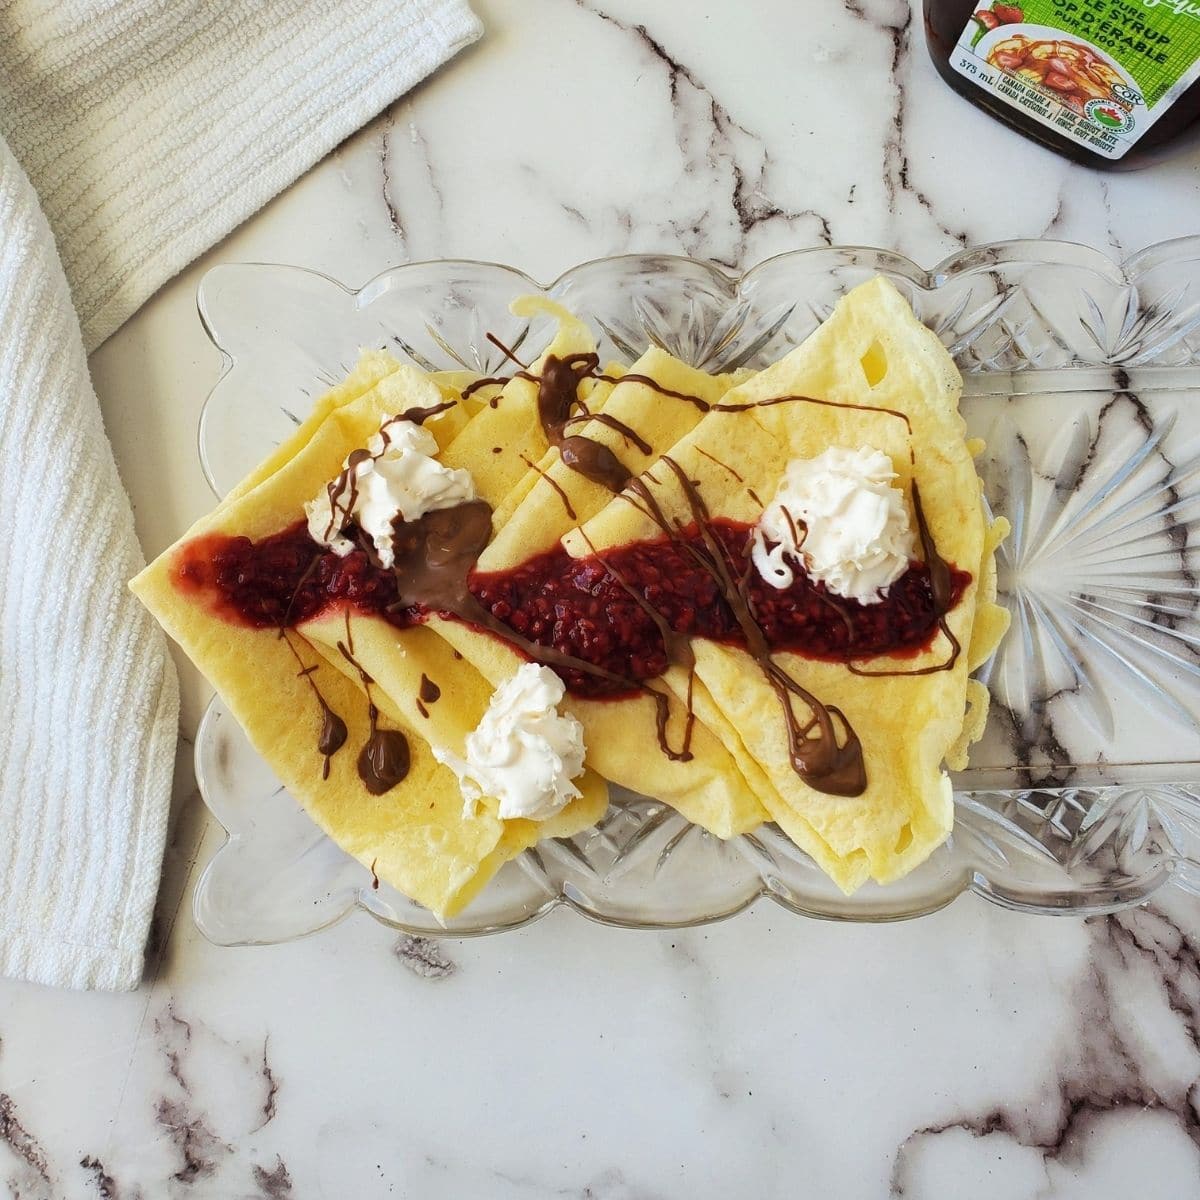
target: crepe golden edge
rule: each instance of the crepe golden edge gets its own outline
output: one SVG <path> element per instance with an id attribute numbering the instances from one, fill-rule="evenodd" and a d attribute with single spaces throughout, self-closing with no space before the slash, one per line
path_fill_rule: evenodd
<path id="1" fill-rule="evenodd" d="M 445 919 L 458 913 L 501 866 L 543 836 L 567 836 L 594 825 L 607 806 L 607 786 L 593 771 L 575 781 L 583 794 L 548 822 L 502 821 L 486 808 L 466 821 L 457 778 L 434 760 L 424 736 L 408 722 L 382 686 L 374 689 L 379 705 L 408 738 L 412 763 L 407 779 L 382 797 L 372 797 L 356 774 L 351 748 L 365 743 L 368 730 L 363 688 L 327 657 L 327 647 L 313 646 L 297 632 L 283 640 L 273 628 L 257 629 L 225 620 L 181 592 L 172 576 L 183 548 L 208 532 L 257 538 L 290 526 L 308 499 L 339 471 L 346 454 L 366 441 L 383 419 L 417 401 L 435 399 L 442 392 L 423 374 L 372 352 L 348 380 L 317 401 L 313 414 L 228 497 L 130 582 L 133 591 L 214 686 L 255 747 L 322 830 L 377 875 Z M 329 759 L 329 779 L 321 779 L 321 763 L 314 749 L 321 713 L 287 645 L 298 643 L 305 665 L 323 664 L 319 688 L 348 726 L 347 749 Z M 435 436 L 447 440 L 462 428 L 454 419 L 429 425 Z"/>
<path id="2" fill-rule="evenodd" d="M 913 692 L 955 693 L 906 725 L 887 708 L 856 723 L 866 741 L 869 728 L 877 751 L 870 767 L 872 814 L 857 799 L 823 796 L 796 777 L 772 715 L 778 702 L 744 651 L 714 643 L 695 642 L 699 674 L 744 740 L 746 755 L 764 765 L 773 786 L 762 798 L 773 818 L 849 894 L 870 878 L 887 883 L 912 870 L 947 838 L 953 819 L 951 784 L 942 767 L 963 760 L 967 743 L 980 732 L 987 707 L 984 689 L 966 684 L 968 657 L 985 658 L 1003 633 L 1008 614 L 993 604 L 995 541 L 1005 532 L 1003 522 L 987 532 L 979 482 L 958 410 L 961 380 L 949 355 L 890 284 L 878 278 L 848 292 L 828 319 L 802 345 L 727 396 L 729 403 L 764 401 L 793 393 L 835 403 L 801 419 L 782 405 L 740 413 L 712 413 L 671 451 L 691 479 L 704 482 L 706 499 L 723 496 L 713 513 L 753 524 L 763 509 L 758 494 L 722 479 L 712 462 L 719 457 L 744 472 L 746 463 L 774 462 L 775 476 L 753 478 L 766 499 L 790 457 L 811 455 L 832 444 L 862 446 L 862 422 L 874 422 L 881 446 L 891 437 L 893 462 L 902 479 L 917 474 L 940 540 L 954 546 L 953 562 L 973 575 L 964 597 L 948 615 L 963 645 L 950 684 L 852 680 L 845 667 L 782 651 L 775 655 L 819 697 L 847 708 L 870 687 L 897 698 L 894 711 L 903 711 Z M 656 523 L 617 498 L 577 536 L 564 539 L 570 552 L 577 555 L 659 534 Z M 914 466 L 907 467 L 906 439 L 897 439 L 895 422 L 885 415 L 894 408 L 905 413 L 913 440 Z M 832 427 L 834 433 L 802 454 L 795 442 Z M 686 523 L 689 514 L 676 489 L 666 511 Z M 899 755 L 895 772 L 887 752 L 878 752 L 890 727 Z M 640 482 L 657 493 L 663 481 L 648 471 Z M 899 794 L 885 794 L 894 773 Z M 841 413 L 842 403 L 863 411 Z M 964 522 L 960 537 L 953 514 Z M 888 666 L 873 660 L 866 669 Z"/>
<path id="3" fill-rule="evenodd" d="M 296 432 L 292 439 L 271 456 L 235 490 L 226 504 L 251 491 L 307 443 L 333 410 L 342 405 L 353 402 L 364 381 L 370 386 L 389 376 L 398 365 L 384 357 L 360 363 L 349 379 L 318 401 L 313 414 Z M 979 693 L 969 695 L 965 711 L 959 749 L 947 754 L 947 764 L 956 769 L 956 761 L 965 761 L 966 745 L 978 735 L 986 714 L 986 692 L 980 686 Z M 976 621 L 969 655 L 974 666 L 984 659 L 1002 636 L 1007 617 L 1006 610 L 993 605 L 999 615 L 986 636 L 982 632 L 985 622 Z M 980 583 L 986 575 L 987 563 L 991 563 L 992 593 L 994 598 L 994 544 L 991 559 L 985 554 L 980 573 Z M 462 379 L 456 379 L 443 385 L 449 388 L 462 387 Z M 977 601 L 977 616 L 984 606 Z M 1002 522 L 993 527 L 1002 531 Z M 525 479 L 530 480 L 533 473 L 527 473 Z M 194 529 L 181 542 L 194 534 Z"/>

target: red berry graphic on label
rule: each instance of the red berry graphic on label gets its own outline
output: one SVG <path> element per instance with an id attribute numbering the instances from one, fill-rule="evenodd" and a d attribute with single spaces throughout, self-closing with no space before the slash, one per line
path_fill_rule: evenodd
<path id="1" fill-rule="evenodd" d="M 1020 6 L 1001 3 L 997 3 L 993 5 L 992 11 L 999 24 L 1016 24 L 1024 21 L 1024 13 Z"/>

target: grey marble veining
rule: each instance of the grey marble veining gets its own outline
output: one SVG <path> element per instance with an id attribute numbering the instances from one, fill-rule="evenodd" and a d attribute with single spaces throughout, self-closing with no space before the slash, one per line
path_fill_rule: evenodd
<path id="1" fill-rule="evenodd" d="M 1200 1196 L 1200 914 L 1184 895 L 1165 895 L 1156 907 L 1088 921 L 1018 917 L 968 897 L 921 921 L 879 928 L 806 922 L 763 908 L 710 929 L 639 935 L 595 926 L 562 912 L 514 935 L 458 943 L 397 936 L 361 917 L 289 946 L 223 951 L 200 940 L 188 912 L 196 871 L 221 840 L 195 799 L 186 742 L 181 748 L 176 811 L 146 985 L 131 996 L 80 996 L 0 983 L 0 1192 L 39 1198 L 573 1197 L 603 1200 L 744 1195 L 860 1198 Z M 1200 195 L 1195 157 L 1140 176 L 1084 172 L 1007 134 L 944 87 L 926 58 L 919 16 L 902 0 L 721 5 L 482 0 L 487 38 L 386 113 L 169 287 L 92 358 L 93 372 L 147 552 L 156 553 L 212 502 L 195 459 L 195 416 L 220 366 L 194 315 L 195 282 L 209 264 L 242 260 L 298 262 L 354 284 L 401 260 L 460 255 L 509 262 L 544 280 L 586 258 L 639 249 L 699 254 L 735 269 L 796 246 L 857 243 L 890 246 L 930 267 L 960 247 L 1008 237 L 1052 236 L 1092 243 L 1120 257 L 1149 242 L 1197 230 Z M 191 737 L 208 690 L 184 668 L 185 736 Z M 1137 420 L 1137 395 L 1116 396 L 1109 436 Z"/>

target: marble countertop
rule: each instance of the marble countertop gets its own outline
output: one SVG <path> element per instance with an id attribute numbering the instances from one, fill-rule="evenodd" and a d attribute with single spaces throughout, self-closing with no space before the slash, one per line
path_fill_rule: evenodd
<path id="1" fill-rule="evenodd" d="M 806 922 L 767 905 L 712 928 L 657 934 L 612 931 L 561 911 L 520 933 L 455 943 L 401 937 L 359 914 L 326 933 L 278 948 L 220 949 L 202 940 L 190 918 L 191 887 L 221 837 L 195 792 L 189 742 L 209 691 L 183 663 L 184 715 L 173 824 L 146 983 L 132 995 L 80 995 L 0 982 L 0 1177 L 12 1197 L 201 1197 L 634 1198 L 729 1197 L 1200 1197 L 1200 911 L 1179 893 L 1150 908 L 1094 920 L 1018 917 L 969 896 L 919 922 L 873 927 Z M 348 142 L 162 292 L 92 357 L 92 370 L 147 554 L 156 554 L 212 502 L 196 457 L 196 416 L 221 366 L 195 315 L 196 281 L 215 262 L 255 260 L 304 264 L 356 285 L 395 262 L 452 255 L 509 262 L 544 280 L 587 258 L 633 250 L 678 251 L 744 267 L 778 251 L 825 243 L 880 244 L 931 266 L 961 246 L 1011 237 L 1058 237 L 1093 244 L 1120 258 L 1152 241 L 1199 231 L 1200 159 L 1193 155 L 1147 173 L 1109 176 L 1077 168 L 1011 134 L 955 96 L 934 74 L 909 0 L 761 0 L 753 7 L 664 1 L 476 0 L 487 37 Z"/>

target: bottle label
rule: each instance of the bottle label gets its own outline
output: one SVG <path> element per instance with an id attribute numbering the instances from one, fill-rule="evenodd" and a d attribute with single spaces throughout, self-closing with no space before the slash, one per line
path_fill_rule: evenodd
<path id="1" fill-rule="evenodd" d="M 1108 159 L 1120 159 L 1200 76 L 1200 0 L 1026 0 L 1018 5 L 996 1 L 974 12 L 951 55 L 950 65 L 974 84 L 1043 125 Z"/>

